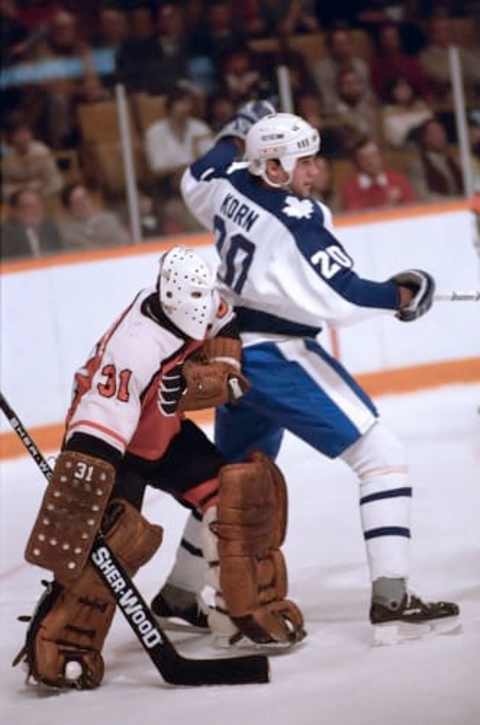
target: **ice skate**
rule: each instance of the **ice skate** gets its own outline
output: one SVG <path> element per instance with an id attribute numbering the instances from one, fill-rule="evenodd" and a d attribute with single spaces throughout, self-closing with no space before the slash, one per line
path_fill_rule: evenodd
<path id="1" fill-rule="evenodd" d="M 413 593 L 405 593 L 401 601 L 393 601 L 388 604 L 373 600 L 370 610 L 370 620 L 374 628 L 374 645 L 391 645 L 414 639 L 420 639 L 428 636 L 440 634 L 453 634 L 461 628 L 458 616 L 460 611 L 458 605 L 452 602 L 425 602 Z"/>
<path id="2" fill-rule="evenodd" d="M 189 633 L 208 633 L 209 629 L 207 615 L 205 611 L 206 607 L 194 593 L 169 584 L 166 584 L 153 599 L 151 603 L 151 610 L 159 624 L 165 630 Z"/>

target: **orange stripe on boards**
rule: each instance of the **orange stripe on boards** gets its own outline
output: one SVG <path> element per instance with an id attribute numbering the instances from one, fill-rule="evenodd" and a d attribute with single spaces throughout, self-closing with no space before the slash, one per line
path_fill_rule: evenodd
<path id="1" fill-rule="evenodd" d="M 64 423 L 45 426 L 33 427 L 27 431 L 32 437 L 33 441 L 42 454 L 59 450 L 64 432 Z M 0 433 L 0 460 L 19 457 L 27 454 L 24 446 L 16 434 L 10 433 Z M 213 422 L 213 411 L 210 410 L 191 412 L 187 417 L 192 419 L 199 425 L 205 425 Z"/>
<path id="2" fill-rule="evenodd" d="M 445 361 L 405 368 L 392 369 L 356 375 L 359 384 L 373 397 L 389 394 L 400 394 L 452 384 L 480 383 L 480 358 L 467 358 L 459 360 Z M 59 449 L 64 431 L 63 424 L 32 428 L 30 432 L 34 442 L 44 454 Z M 1 433 L 0 438 L 0 460 L 26 455 L 26 450 L 15 433 Z M 191 412 L 187 417 L 193 420 L 200 425 L 208 424 L 213 422 L 213 410 Z"/>
<path id="3" fill-rule="evenodd" d="M 131 245 L 106 249 L 90 250 L 54 255 L 39 259 L 26 259 L 4 262 L 0 265 L 0 274 L 13 274 L 19 272 L 28 271 L 57 266 L 68 266 L 92 262 L 161 252 L 175 245 L 183 245 L 191 247 L 204 246 L 210 246 L 213 242 L 212 235 L 207 233 L 163 238 L 135 245 Z M 456 199 L 451 201 L 413 206 L 336 215 L 334 220 L 336 227 L 343 227 L 435 215 L 470 209 L 475 205 L 474 199 Z"/>
<path id="4" fill-rule="evenodd" d="M 50 256 L 38 259 L 22 259 L 1 263 L 0 268 L 0 274 L 12 274 L 20 272 L 60 266 L 69 266 L 106 260 L 150 254 L 156 252 L 160 253 L 176 245 L 183 245 L 188 247 L 207 246 L 212 243 L 212 236 L 206 233 L 204 234 L 183 236 L 160 239 L 135 245 L 131 245 L 106 249 L 88 250 L 80 252 L 73 252 Z"/>

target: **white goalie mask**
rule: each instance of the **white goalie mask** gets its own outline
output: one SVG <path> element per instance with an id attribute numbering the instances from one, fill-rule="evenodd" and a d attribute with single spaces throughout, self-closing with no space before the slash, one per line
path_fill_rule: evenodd
<path id="1" fill-rule="evenodd" d="M 215 277 L 207 264 L 199 255 L 189 248 L 177 246 L 162 255 L 160 259 L 160 269 L 157 286 L 161 305 L 164 313 L 181 331 L 193 339 L 200 340 L 204 339 L 208 326 L 214 319 L 218 308 L 219 300 L 218 293 L 215 289 Z"/>
<path id="2" fill-rule="evenodd" d="M 265 116 L 251 127 L 246 137 L 245 156 L 249 170 L 253 174 L 262 177 L 266 183 L 273 187 L 284 186 L 272 182 L 266 175 L 266 161 L 270 159 L 277 159 L 288 174 L 288 179 L 285 185 L 290 183 L 297 160 L 303 157 L 316 155 L 320 147 L 320 137 L 318 131 L 300 117 L 289 113 L 277 113 Z"/>

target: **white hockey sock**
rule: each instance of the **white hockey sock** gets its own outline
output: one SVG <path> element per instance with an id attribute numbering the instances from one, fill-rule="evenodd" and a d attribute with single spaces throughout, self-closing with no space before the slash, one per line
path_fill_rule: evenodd
<path id="1" fill-rule="evenodd" d="M 184 529 L 182 537 L 177 550 L 175 563 L 168 577 L 167 583 L 185 590 L 200 593 L 204 587 L 205 581 L 205 575 L 207 567 L 202 551 L 202 542 L 201 538 L 202 520 L 200 516 L 197 512 L 192 512 L 187 519 Z"/>
<path id="2" fill-rule="evenodd" d="M 357 475 L 360 483 L 360 513 L 370 572 L 371 582 L 381 577 L 394 578 L 407 578 L 409 573 L 410 535 L 410 519 L 412 490 L 408 477 L 408 472 L 403 447 L 392 433 L 382 423 L 378 423 L 341 456 Z"/>

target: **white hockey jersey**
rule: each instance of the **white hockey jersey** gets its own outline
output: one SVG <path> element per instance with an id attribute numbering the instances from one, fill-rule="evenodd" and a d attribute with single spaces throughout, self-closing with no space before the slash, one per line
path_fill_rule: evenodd
<path id="1" fill-rule="evenodd" d="M 154 460 L 160 458 L 180 428 L 182 415 L 176 412 L 179 396 L 181 367 L 186 358 L 202 345 L 202 341 L 186 339 L 170 325 L 162 326 L 148 311 L 148 298 L 157 292 L 154 287 L 140 292 L 131 304 L 98 342 L 85 365 L 76 373 L 73 397 L 66 421 L 66 441 L 76 432 L 93 435 L 119 450 L 123 454 L 127 451 L 143 459 Z M 221 299 L 216 315 L 207 337 L 215 337 L 234 317 L 231 306 Z"/>
<path id="2" fill-rule="evenodd" d="M 232 142 L 222 141 L 185 171 L 181 186 L 184 199 L 192 212 L 206 228 L 214 232 L 216 248 L 221 259 L 218 274 L 223 290 L 235 307 L 244 341 L 249 344 L 267 339 L 281 339 L 292 336 L 313 337 L 320 331 L 323 323 L 349 324 L 380 310 L 392 310 L 398 307 L 398 289 L 391 281 L 380 283 L 359 278 L 353 270 L 353 261 L 333 234 L 331 213 L 326 206 L 310 198 L 301 198 L 286 190 L 267 187 L 247 170 L 244 163 L 234 163 L 235 148 Z"/>

